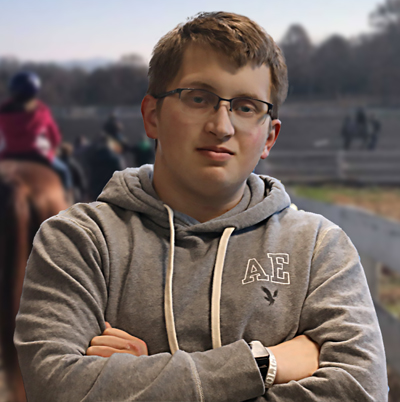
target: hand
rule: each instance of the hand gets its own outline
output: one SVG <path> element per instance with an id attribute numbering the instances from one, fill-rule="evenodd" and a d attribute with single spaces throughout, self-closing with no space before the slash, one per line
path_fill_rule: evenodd
<path id="1" fill-rule="evenodd" d="M 102 334 L 93 338 L 90 343 L 90 346 L 87 350 L 86 355 L 92 356 L 109 357 L 115 353 L 128 353 L 137 356 L 148 355 L 147 344 L 142 340 L 132 336 L 126 332 L 112 327 L 107 321 L 106 323 L 106 328 Z"/>
<path id="2" fill-rule="evenodd" d="M 279 384 L 286 383 L 292 380 L 296 381 L 311 376 L 319 367 L 319 346 L 305 335 L 300 335 L 291 340 L 269 348 L 275 356 L 277 363 L 277 372 L 274 384 Z"/>

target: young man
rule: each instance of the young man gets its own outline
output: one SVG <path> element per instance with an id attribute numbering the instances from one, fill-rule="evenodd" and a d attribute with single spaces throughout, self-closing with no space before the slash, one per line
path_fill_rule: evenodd
<path id="1" fill-rule="evenodd" d="M 242 401 L 257 397 L 259 401 L 383 401 L 388 400 L 384 352 L 377 320 L 357 252 L 341 229 L 320 216 L 289 208 L 290 199 L 277 179 L 251 174 L 259 159 L 267 157 L 279 134 L 278 108 L 285 98 L 287 86 L 286 68 L 279 48 L 263 30 L 248 18 L 228 13 L 203 13 L 165 35 L 155 48 L 149 71 L 149 92 L 141 105 L 147 136 L 157 140 L 155 164 L 115 173 L 95 204 L 79 204 L 44 223 L 35 240 L 27 270 L 15 338 L 29 401 Z"/>

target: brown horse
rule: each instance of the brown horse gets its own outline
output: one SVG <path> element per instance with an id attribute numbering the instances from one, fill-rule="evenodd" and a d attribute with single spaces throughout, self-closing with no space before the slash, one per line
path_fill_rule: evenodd
<path id="1" fill-rule="evenodd" d="M 69 206 L 66 201 L 64 191 L 58 175 L 48 167 L 38 163 L 26 161 L 5 160 L 0 162 L 0 343 L 6 379 L 10 389 L 10 402 L 24 402 L 26 398 L 18 363 L 16 351 L 13 342 L 13 335 L 15 328 L 15 317 L 18 311 L 26 264 L 31 248 L 34 235 L 43 221 Z"/>

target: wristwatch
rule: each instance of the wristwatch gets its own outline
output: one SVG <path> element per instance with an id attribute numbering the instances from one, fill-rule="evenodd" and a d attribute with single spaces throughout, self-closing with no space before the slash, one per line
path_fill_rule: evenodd
<path id="1" fill-rule="evenodd" d="M 270 349 L 266 347 L 259 341 L 256 340 L 249 343 L 250 348 L 256 361 L 265 384 L 265 388 L 270 388 L 274 383 L 276 375 L 277 369 L 277 365 L 275 357 Z"/>

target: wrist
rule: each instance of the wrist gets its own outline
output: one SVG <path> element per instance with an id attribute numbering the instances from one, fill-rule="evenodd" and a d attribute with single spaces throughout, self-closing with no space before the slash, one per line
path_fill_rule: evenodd
<path id="1" fill-rule="evenodd" d="M 252 341 L 249 345 L 258 366 L 266 388 L 270 388 L 274 384 L 276 377 L 277 369 L 277 365 L 275 357 L 271 349 L 266 347 L 259 341 Z"/>

